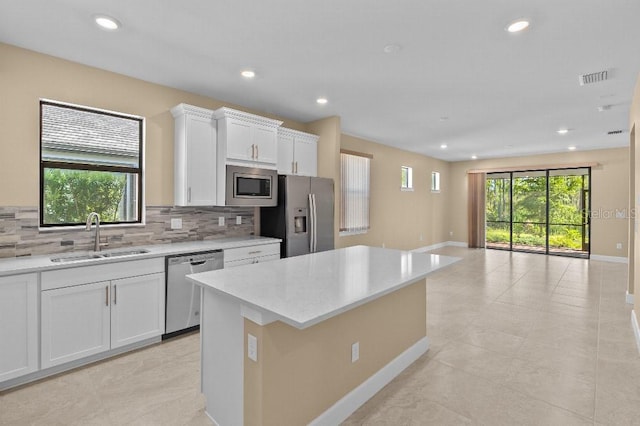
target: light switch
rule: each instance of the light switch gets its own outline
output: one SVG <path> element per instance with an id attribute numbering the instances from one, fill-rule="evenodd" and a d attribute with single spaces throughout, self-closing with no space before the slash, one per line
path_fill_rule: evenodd
<path id="1" fill-rule="evenodd" d="M 256 362 L 257 362 L 258 352 L 257 343 L 257 339 L 254 335 L 248 334 L 247 347 L 247 352 L 248 358 Z"/>
<path id="2" fill-rule="evenodd" d="M 171 218 L 171 229 L 182 229 L 182 219 L 180 218 Z"/>
<path id="3" fill-rule="evenodd" d="M 354 363 L 359 360 L 359 342 L 356 342 L 352 344 L 351 353 L 351 362 Z"/>

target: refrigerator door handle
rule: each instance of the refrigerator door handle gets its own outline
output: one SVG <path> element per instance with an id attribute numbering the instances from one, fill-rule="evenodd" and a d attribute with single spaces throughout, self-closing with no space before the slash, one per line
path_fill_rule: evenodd
<path id="1" fill-rule="evenodd" d="M 315 194 L 309 194 L 309 207 L 310 225 L 310 229 L 309 252 L 313 254 L 316 250 L 317 245 L 316 242 L 316 215 Z"/>

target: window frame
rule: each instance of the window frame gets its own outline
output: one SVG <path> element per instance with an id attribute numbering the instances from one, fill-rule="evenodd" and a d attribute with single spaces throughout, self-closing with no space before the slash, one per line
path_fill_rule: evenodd
<path id="1" fill-rule="evenodd" d="M 41 98 L 39 104 L 39 229 L 45 230 L 66 229 L 77 227 L 84 227 L 86 223 L 67 223 L 45 224 L 44 220 L 45 202 L 44 198 L 45 178 L 45 169 L 57 169 L 110 172 L 115 173 L 135 174 L 138 188 L 136 211 L 138 220 L 131 221 L 103 222 L 99 224 L 107 226 L 125 226 L 144 225 L 144 198 L 145 193 L 144 182 L 144 154 L 146 121 L 144 117 L 140 116 L 59 101 Z M 85 163 L 43 160 L 43 105 L 49 105 L 64 108 L 138 121 L 139 130 L 138 157 L 138 166 L 134 167 L 103 165 Z"/>
<path id="2" fill-rule="evenodd" d="M 340 190 L 341 192 L 340 197 L 341 201 L 340 206 L 339 229 L 339 236 L 342 237 L 365 234 L 371 229 L 371 172 L 373 155 L 346 150 L 340 150 L 340 163 L 341 176 Z M 344 193 L 344 176 L 342 175 L 343 167 L 343 155 L 347 155 L 364 158 L 368 161 L 367 166 L 367 171 L 366 200 L 367 204 L 366 213 L 366 224 L 356 229 L 343 228 L 343 215 L 345 215 L 346 206 L 343 191 Z"/>
<path id="3" fill-rule="evenodd" d="M 440 172 L 436 171 L 432 171 L 431 174 L 431 192 L 434 193 L 440 193 L 441 189 L 441 185 L 440 184 L 441 180 L 441 176 Z"/>
<path id="4" fill-rule="evenodd" d="M 401 166 L 401 191 L 412 191 L 414 190 L 413 183 L 413 171 L 412 167 L 408 166 Z M 403 185 L 403 180 L 402 176 L 406 170 L 407 174 L 407 181 L 406 179 L 407 186 Z"/>

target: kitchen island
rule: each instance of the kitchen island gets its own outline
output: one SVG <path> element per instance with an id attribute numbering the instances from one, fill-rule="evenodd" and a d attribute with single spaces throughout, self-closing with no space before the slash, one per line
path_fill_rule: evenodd
<path id="1" fill-rule="evenodd" d="M 195 274 L 187 276 L 203 287 L 201 330 L 202 391 L 205 395 L 207 415 L 218 425 L 269 425 L 338 424 L 427 350 L 429 346 L 426 334 L 426 275 L 454 263 L 458 258 L 362 246 L 356 246 L 237 268 Z"/>

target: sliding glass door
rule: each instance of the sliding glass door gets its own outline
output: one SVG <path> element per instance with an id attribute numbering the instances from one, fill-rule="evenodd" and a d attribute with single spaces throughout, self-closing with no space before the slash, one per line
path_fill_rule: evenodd
<path id="1" fill-rule="evenodd" d="M 486 228 L 486 247 L 498 249 L 584 257 L 589 256 L 589 244 L 590 168 L 580 168 L 578 169 L 556 169 L 499 173 L 487 174 L 485 206 Z"/>

